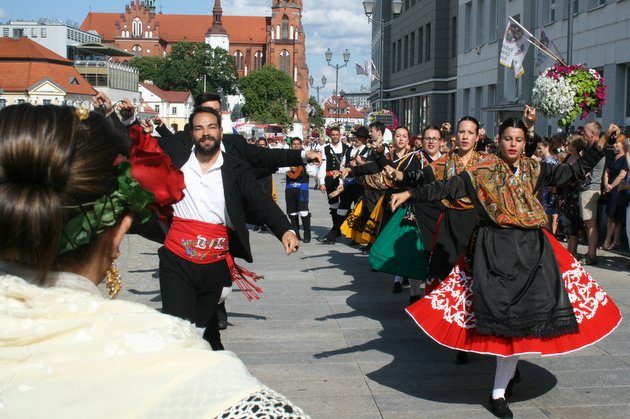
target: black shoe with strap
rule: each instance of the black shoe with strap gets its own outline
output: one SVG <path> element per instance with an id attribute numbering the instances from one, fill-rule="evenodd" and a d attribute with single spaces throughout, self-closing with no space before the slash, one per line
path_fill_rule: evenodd
<path id="1" fill-rule="evenodd" d="M 504 419 L 509 419 L 513 418 L 513 414 L 509 407 L 509 406 L 505 398 L 494 399 L 490 395 L 489 402 L 489 409 L 492 414 L 499 418 Z"/>

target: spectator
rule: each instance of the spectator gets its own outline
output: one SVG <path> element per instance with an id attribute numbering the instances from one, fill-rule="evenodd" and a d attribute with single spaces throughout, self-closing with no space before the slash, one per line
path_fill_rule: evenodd
<path id="1" fill-rule="evenodd" d="M 557 197 L 555 187 L 542 186 L 540 189 L 538 197 L 549 219 L 549 230 L 555 235 L 557 230 L 558 222 Z M 546 138 L 541 138 L 537 145 L 536 154 L 541 160 L 544 163 L 555 165 L 559 163 L 558 161 L 552 152 L 552 144 L 551 140 L 545 137 Z"/>
<path id="2" fill-rule="evenodd" d="M 604 193 L 608 195 L 608 199 L 606 213 L 608 218 L 606 238 L 602 247 L 605 250 L 612 250 L 619 247 L 622 222 L 625 212 L 625 205 L 627 205 L 627 201 L 623 200 L 619 203 L 619 186 L 624 179 L 625 181 L 628 170 L 628 164 L 625 156 L 627 151 L 625 145 L 625 137 L 623 134 L 618 136 L 614 145 L 615 156 L 611 159 L 604 173 Z M 624 204 L 623 208 L 618 204 Z"/>
<path id="3" fill-rule="evenodd" d="M 580 194 L 576 183 L 572 183 L 561 187 L 558 192 L 559 196 L 558 205 L 559 212 L 563 213 L 569 222 L 568 229 L 567 250 L 575 257 L 577 257 L 578 236 L 583 222 L 580 216 Z M 573 135 L 570 140 L 567 146 L 568 156 L 561 162 L 571 164 L 576 162 L 581 155 L 582 151 L 587 147 L 587 141 L 581 136 L 577 135 Z"/>

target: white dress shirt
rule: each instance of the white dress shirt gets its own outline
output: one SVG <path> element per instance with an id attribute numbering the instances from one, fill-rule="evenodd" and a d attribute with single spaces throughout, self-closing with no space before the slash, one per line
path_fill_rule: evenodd
<path id="1" fill-rule="evenodd" d="M 174 216 L 185 219 L 195 220 L 215 224 L 220 224 L 231 227 L 232 225 L 226 210 L 222 175 L 221 170 L 224 160 L 221 152 L 214 164 L 204 173 L 202 171 L 193 148 L 191 154 L 188 160 L 181 169 L 184 175 L 185 183 L 184 198 L 173 206 L 174 210 Z"/>

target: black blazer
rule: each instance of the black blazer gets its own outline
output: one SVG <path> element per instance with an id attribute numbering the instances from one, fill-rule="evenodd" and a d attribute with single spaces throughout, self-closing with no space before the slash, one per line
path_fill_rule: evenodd
<path id="1" fill-rule="evenodd" d="M 301 151 L 297 150 L 273 149 L 265 148 L 250 144 L 241 135 L 231 134 L 224 134 L 222 140 L 223 145 L 225 149 L 225 153 L 231 156 L 239 158 L 248 163 L 253 167 L 256 178 L 266 177 L 274 172 L 280 167 L 298 166 L 304 163 L 301 156 Z M 172 134 L 166 127 L 162 126 L 157 132 L 161 134 L 164 130 L 164 135 L 158 140 L 160 145 L 165 152 L 172 154 L 166 150 L 173 150 L 172 158 L 173 162 L 176 166 L 181 167 L 187 160 L 189 156 L 189 152 L 193 145 L 190 131 L 182 131 Z M 183 159 L 182 164 L 177 163 Z"/>

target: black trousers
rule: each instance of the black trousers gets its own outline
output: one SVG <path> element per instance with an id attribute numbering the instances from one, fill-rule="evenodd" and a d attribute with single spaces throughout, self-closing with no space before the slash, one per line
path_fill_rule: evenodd
<path id="1" fill-rule="evenodd" d="M 227 263 L 223 261 L 210 264 L 196 264 L 180 257 L 163 247 L 158 250 L 159 262 L 159 272 L 160 286 L 164 313 L 176 316 L 190 321 L 198 327 L 206 328 L 203 338 L 208 341 L 214 350 L 220 350 L 224 349 L 221 343 L 217 313 L 217 307 L 223 288 L 231 286 L 231 279 Z"/>

